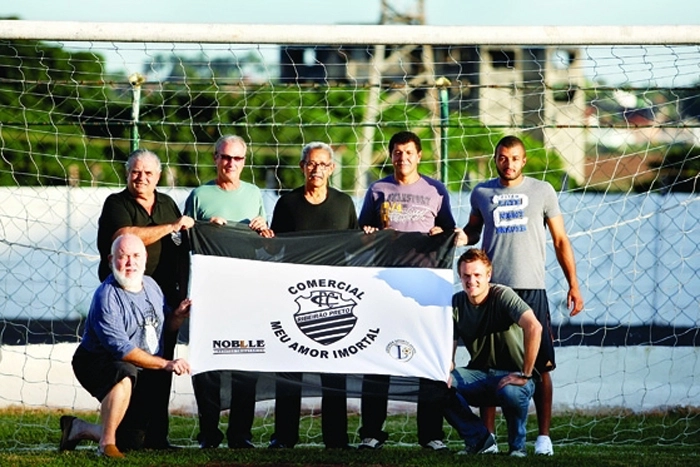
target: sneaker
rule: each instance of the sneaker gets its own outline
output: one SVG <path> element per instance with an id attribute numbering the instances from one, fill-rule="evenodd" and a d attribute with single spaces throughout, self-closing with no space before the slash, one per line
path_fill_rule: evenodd
<path id="1" fill-rule="evenodd" d="M 480 446 L 468 446 L 463 450 L 458 452 L 458 455 L 464 455 L 487 454 L 495 454 L 499 452 L 498 446 L 496 442 L 495 436 L 493 434 L 489 434 L 484 440 Z"/>
<path id="2" fill-rule="evenodd" d="M 197 435 L 197 439 L 199 443 L 199 447 L 202 449 L 211 449 L 218 448 L 222 441 L 224 437 L 222 433 L 217 431 L 207 437 L 201 432 Z"/>
<path id="3" fill-rule="evenodd" d="M 357 449 L 365 449 L 374 450 L 381 449 L 385 443 L 375 438 L 363 438 Z"/>
<path id="4" fill-rule="evenodd" d="M 268 448 L 273 449 L 286 449 L 290 447 L 283 443 L 281 443 L 278 439 L 275 439 L 271 440 L 268 446 Z"/>
<path id="5" fill-rule="evenodd" d="M 527 453 L 525 449 L 521 449 L 519 450 L 515 450 L 511 451 L 509 455 L 512 457 L 516 457 L 520 458 L 528 456 L 527 455 Z"/>
<path id="6" fill-rule="evenodd" d="M 538 455 L 553 456 L 553 446 L 551 440 L 549 436 L 540 435 L 537 438 L 535 445 L 535 454 Z"/>
<path id="7" fill-rule="evenodd" d="M 425 448 L 430 449 L 434 451 L 447 451 L 448 449 L 447 445 L 441 440 L 433 440 L 422 446 Z"/>
<path id="8" fill-rule="evenodd" d="M 481 448 L 476 454 L 495 454 L 499 452 L 499 449 L 497 444 L 495 435 L 491 432 L 484 442 Z"/>

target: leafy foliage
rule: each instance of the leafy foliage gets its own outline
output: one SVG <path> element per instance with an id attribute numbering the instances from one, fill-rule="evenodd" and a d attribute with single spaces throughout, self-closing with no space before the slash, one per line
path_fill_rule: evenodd
<path id="1" fill-rule="evenodd" d="M 261 66 L 256 55 L 188 58 L 160 53 L 144 69 L 148 80 L 141 86 L 138 130 L 141 146 L 152 150 L 162 158 L 168 170 L 169 183 L 181 186 L 196 186 L 215 177 L 211 146 L 221 134 L 236 133 L 248 140 L 251 157 L 242 178 L 263 187 L 289 189 L 304 183 L 298 164 L 301 146 L 315 140 L 328 142 L 337 149 L 341 189 L 350 190 L 355 186 L 358 152 L 369 91 L 364 88 L 269 84 L 255 85 L 246 80 Z M 0 168 L 0 185 L 112 185 L 124 182 L 124 162 L 129 153 L 132 127 L 132 87 L 122 75 L 116 82 L 105 80 L 104 58 L 89 52 L 68 52 L 58 45 L 34 41 L 0 42 L 0 134 L 0 155 L 5 163 Z M 449 123 L 448 164 L 451 190 L 465 189 L 464 178 L 488 176 L 487 163 L 502 133 L 488 131 L 477 121 L 454 114 Z M 373 147 L 374 161 L 368 178 L 377 179 L 393 172 L 385 147 L 392 133 L 409 128 L 427 141 L 435 141 L 437 132 L 429 109 L 408 99 L 394 100 L 390 90 L 384 90 L 380 99 L 384 107 L 376 123 Z M 557 156 L 545 151 L 540 144 L 528 139 L 529 158 L 528 171 L 557 185 L 561 167 Z M 420 171 L 437 178 L 439 170 L 438 151 L 426 144 Z"/>

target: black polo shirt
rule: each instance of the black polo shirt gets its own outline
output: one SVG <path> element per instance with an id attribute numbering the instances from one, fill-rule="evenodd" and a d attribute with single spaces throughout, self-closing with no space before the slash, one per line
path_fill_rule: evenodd
<path id="1" fill-rule="evenodd" d="M 167 195 L 156 191 L 154 209 L 151 215 L 140 205 L 127 189 L 111 195 L 105 201 L 98 223 L 97 245 L 100 255 L 100 261 L 98 273 L 101 282 L 111 273 L 108 260 L 113 236 L 120 228 L 131 226 L 142 227 L 172 223 L 178 220 L 182 215 L 175 201 Z M 159 284 L 170 306 L 175 306 L 183 297 L 186 290 L 189 267 L 189 245 L 186 232 L 182 232 L 180 245 L 175 244 L 171 235 L 166 235 L 158 241 L 146 247 L 147 255 L 146 274 L 150 276 Z"/>

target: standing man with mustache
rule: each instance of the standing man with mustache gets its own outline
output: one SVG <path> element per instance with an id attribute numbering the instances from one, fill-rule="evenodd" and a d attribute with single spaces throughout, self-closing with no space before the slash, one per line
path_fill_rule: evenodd
<path id="1" fill-rule="evenodd" d="M 299 232 L 335 230 L 351 230 L 359 228 L 355 209 L 352 199 L 348 195 L 328 186 L 329 179 L 335 168 L 332 148 L 327 144 L 320 142 L 312 142 L 303 147 L 299 165 L 304 174 L 305 184 L 280 197 L 275 206 L 271 226 L 272 231 L 276 234 Z M 298 442 L 302 387 L 302 373 L 282 373 L 276 378 L 275 421 L 275 429 L 270 442 L 269 448 L 292 448 Z M 346 385 L 346 375 L 325 373 L 321 375 L 322 389 L 322 438 L 327 449 L 348 449 Z"/>

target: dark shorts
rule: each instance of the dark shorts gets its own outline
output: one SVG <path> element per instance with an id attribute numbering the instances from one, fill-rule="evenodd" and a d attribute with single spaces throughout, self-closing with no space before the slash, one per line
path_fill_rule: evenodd
<path id="1" fill-rule="evenodd" d="M 517 294 L 530 306 L 542 326 L 542 337 L 539 352 L 535 364 L 535 368 L 538 373 L 548 372 L 556 369 L 553 333 L 551 326 L 551 319 L 548 299 L 544 289 L 514 289 Z"/>
<path id="2" fill-rule="evenodd" d="M 72 366 L 76 377 L 81 385 L 93 396 L 101 402 L 118 382 L 122 380 L 126 377 L 130 377 L 132 381 L 132 385 L 135 386 L 138 376 L 138 368 L 134 365 L 126 362 L 113 360 L 113 358 L 107 354 L 97 354 L 89 352 L 79 345 L 72 359 Z"/>

